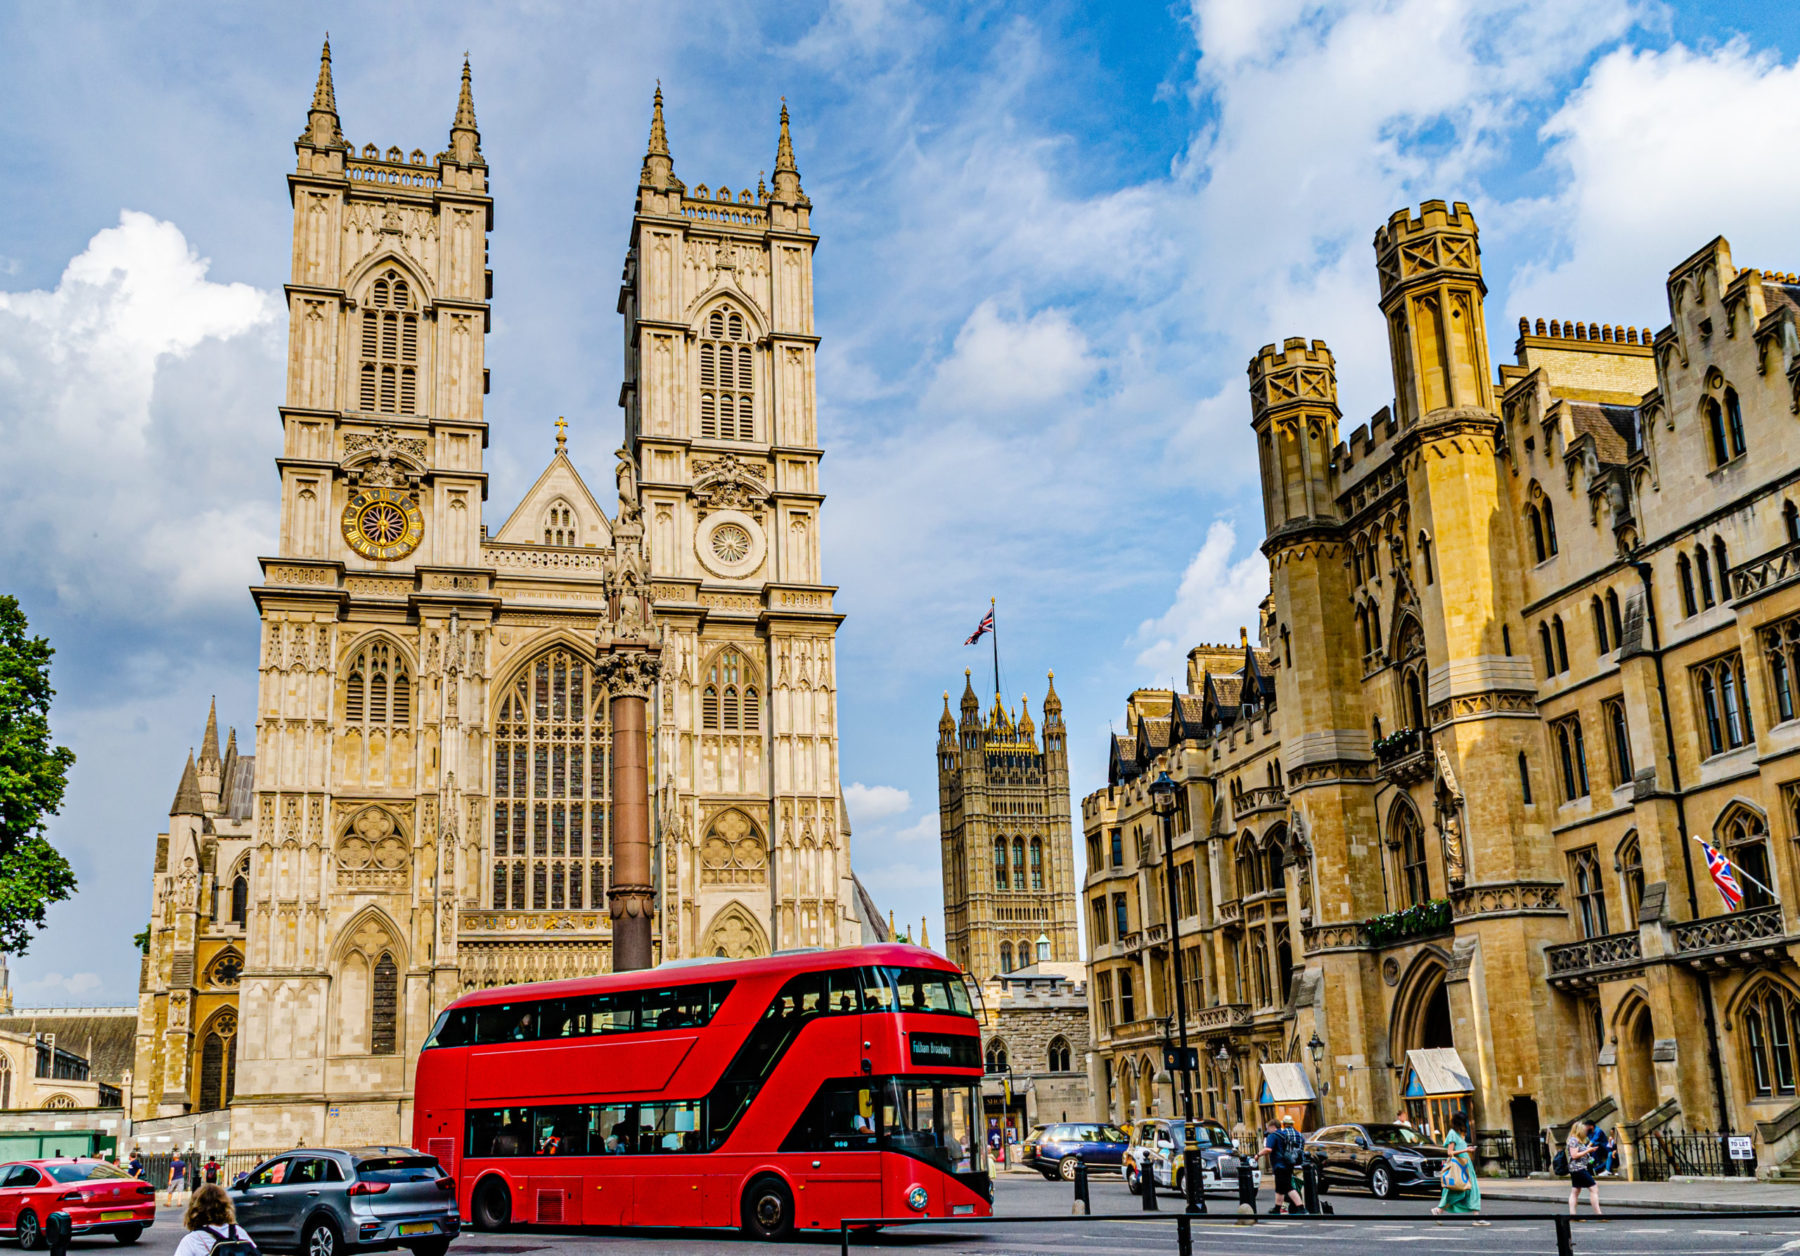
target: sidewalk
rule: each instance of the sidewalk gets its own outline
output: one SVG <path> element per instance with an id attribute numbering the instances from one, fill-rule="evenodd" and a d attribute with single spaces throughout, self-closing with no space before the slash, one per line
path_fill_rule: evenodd
<path id="1" fill-rule="evenodd" d="M 1600 1179 L 1601 1207 L 1617 1206 L 1690 1211 L 1723 1211 L 1800 1209 L 1800 1186 L 1759 1182 L 1750 1179 L 1676 1178 L 1662 1182 L 1629 1182 L 1622 1179 Z M 1569 1190 L 1567 1179 L 1534 1178 L 1528 1179 L 1483 1178 L 1480 1183 L 1483 1200 L 1521 1201 L 1566 1206 Z M 1581 1215 L 1588 1215 L 1587 1191 L 1582 1192 Z"/>

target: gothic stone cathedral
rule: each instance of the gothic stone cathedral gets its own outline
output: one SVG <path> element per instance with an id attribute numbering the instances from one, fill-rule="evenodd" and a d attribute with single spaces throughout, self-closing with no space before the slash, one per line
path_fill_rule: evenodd
<path id="1" fill-rule="evenodd" d="M 609 970 L 615 870 L 651 908 L 653 959 L 860 943 L 874 915 L 852 874 L 838 775 L 833 590 L 821 580 L 809 205 L 794 161 L 784 106 L 772 189 L 691 191 L 673 174 L 658 91 L 619 297 L 627 338 L 617 507 L 610 519 L 557 441 L 550 464 L 495 534 L 482 523 L 491 194 L 466 67 L 446 152 L 354 150 L 340 133 L 327 46 L 290 184 L 294 221 L 279 550 L 252 591 L 263 621 L 255 756 L 218 752 L 216 727 L 186 771 L 157 857 L 134 1065 L 138 1120 L 231 1105 L 231 1145 L 246 1148 L 404 1139 L 415 1055 L 439 1008 L 469 988 Z M 610 710 L 625 696 L 648 699 L 650 869 L 614 869 Z M 642 645 L 648 668 L 607 669 L 603 654 L 622 640 Z"/>

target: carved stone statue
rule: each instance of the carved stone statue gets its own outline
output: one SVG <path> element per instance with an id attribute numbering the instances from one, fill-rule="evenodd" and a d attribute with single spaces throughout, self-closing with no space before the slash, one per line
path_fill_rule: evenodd
<path id="1" fill-rule="evenodd" d="M 628 447 L 622 446 L 616 453 L 618 460 L 616 472 L 619 500 L 618 523 L 637 523 L 642 515 L 638 489 L 638 465 Z"/>

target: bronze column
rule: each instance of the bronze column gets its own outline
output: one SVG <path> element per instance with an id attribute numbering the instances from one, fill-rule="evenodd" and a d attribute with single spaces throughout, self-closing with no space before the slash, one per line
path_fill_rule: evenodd
<path id="1" fill-rule="evenodd" d="M 661 670 L 658 654 L 643 648 L 615 648 L 599 657 L 597 666 L 608 691 L 612 749 L 611 800 L 612 872 L 608 895 L 612 929 L 612 967 L 614 971 L 642 970 L 653 966 L 652 923 L 653 900 L 648 763 L 647 704 Z"/>

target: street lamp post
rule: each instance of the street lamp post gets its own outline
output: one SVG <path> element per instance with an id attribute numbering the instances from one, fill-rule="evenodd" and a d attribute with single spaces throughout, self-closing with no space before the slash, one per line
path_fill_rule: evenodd
<path id="1" fill-rule="evenodd" d="M 1315 1098 L 1321 1097 L 1329 1092 L 1329 1084 L 1322 1079 L 1321 1068 L 1325 1050 L 1325 1044 L 1315 1028 L 1307 1045 L 1313 1068 L 1315 1083 Z M 1323 1122 L 1322 1101 L 1318 1119 Z"/>
<path id="2" fill-rule="evenodd" d="M 1197 1188 L 1200 1157 L 1197 1142 L 1193 1096 L 1192 1062 L 1189 1050 L 1184 972 L 1178 932 L 1179 917 L 1173 847 L 1173 817 L 1178 785 L 1164 770 L 1149 787 L 1153 810 L 1159 819 L 1164 840 L 1165 872 L 1169 912 L 1169 941 L 1172 954 L 1182 1085 L 1182 1107 L 1184 1119 L 1184 1165 L 1183 1186 L 1187 1213 L 1200 1214 L 1205 1209 Z"/>

